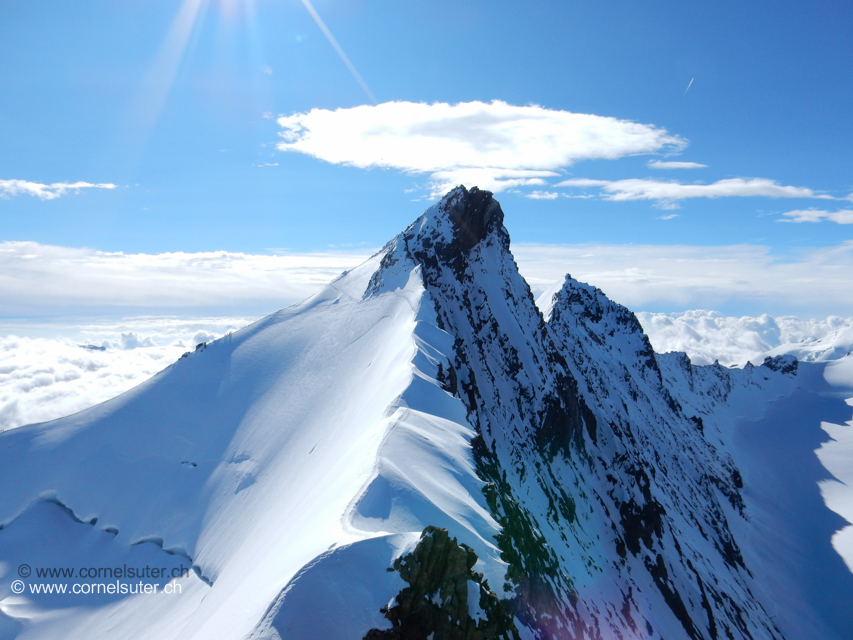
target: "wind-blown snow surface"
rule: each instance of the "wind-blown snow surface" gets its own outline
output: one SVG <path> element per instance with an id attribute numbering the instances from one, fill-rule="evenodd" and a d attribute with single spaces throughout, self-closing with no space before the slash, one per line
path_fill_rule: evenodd
<path id="1" fill-rule="evenodd" d="M 0 638 L 363 638 L 368 630 L 391 627 L 379 611 L 406 585 L 397 573 L 385 571 L 431 525 L 442 527 L 478 553 L 477 569 L 509 604 L 522 638 L 846 638 L 853 628 L 842 602 L 853 595 L 850 573 L 831 543 L 842 549 L 851 502 L 819 463 L 815 447 L 828 469 L 845 467 L 820 423 L 848 450 L 849 381 L 842 364 L 802 363 L 796 369 L 784 358 L 744 370 L 692 366 L 683 355 L 656 356 L 633 314 L 571 278 L 547 303 L 546 324 L 513 261 L 500 207 L 487 192 L 457 188 L 369 261 L 337 279 L 320 294 L 195 351 L 129 393 L 70 417 L 0 433 Z M 179 595 L 77 596 L 10 594 L 21 562 L 35 567 L 192 566 Z"/>

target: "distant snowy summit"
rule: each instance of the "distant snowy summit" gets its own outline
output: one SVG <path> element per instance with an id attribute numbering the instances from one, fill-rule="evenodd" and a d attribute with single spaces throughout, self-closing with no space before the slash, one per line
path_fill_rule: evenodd
<path id="1" fill-rule="evenodd" d="M 783 355 L 743 369 L 692 365 L 684 354 L 656 354 L 633 313 L 571 277 L 537 304 L 513 259 L 500 205 L 489 192 L 456 187 L 364 264 L 333 281 L 322 292 L 190 354 L 129 393 L 64 419 L 0 432 L 0 638 L 421 639 L 828 639 L 853 638 L 853 555 L 844 488 L 836 478 L 853 443 L 850 436 L 853 359 L 804 363 Z M 149 567 L 144 579 L 128 579 L 127 568 Z"/>

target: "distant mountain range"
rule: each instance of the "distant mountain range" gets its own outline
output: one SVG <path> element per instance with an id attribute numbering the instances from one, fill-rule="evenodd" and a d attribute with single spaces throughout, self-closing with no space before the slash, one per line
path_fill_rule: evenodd
<path id="1" fill-rule="evenodd" d="M 694 366 L 682 353 L 656 354 L 633 313 L 571 277 L 536 301 L 513 260 L 500 206 L 489 192 L 458 186 L 368 261 L 333 281 L 321 293 L 221 339 L 204 344 L 143 384 L 114 399 L 66 418 L 0 432 L 0 638 L 397 639 L 738 639 L 843 640 L 853 637 L 853 545 L 844 510 L 852 503 L 838 475 L 853 462 L 849 397 L 853 396 L 853 358 L 838 345 L 807 349 L 806 363 L 778 350 L 757 367 Z M 99 585 L 116 584 L 113 592 L 91 593 Z M 129 592 L 139 582 L 157 593 Z"/>

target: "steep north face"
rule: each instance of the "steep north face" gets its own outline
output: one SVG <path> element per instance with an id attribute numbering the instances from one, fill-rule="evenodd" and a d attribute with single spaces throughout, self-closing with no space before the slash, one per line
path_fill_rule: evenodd
<path id="1" fill-rule="evenodd" d="M 440 326 L 455 339 L 450 371 L 441 372 L 449 390 L 463 401 L 476 434 L 472 448 L 490 511 L 503 528 L 497 537 L 502 560 L 508 563 L 504 593 L 521 623 L 540 637 L 603 638 L 616 637 L 779 638 L 783 636 L 751 592 L 752 577 L 728 526 L 720 499 L 742 508 L 734 464 L 703 437 L 697 417 L 687 416 L 666 388 L 653 351 L 633 314 L 596 291 L 569 278 L 549 302 L 546 324 L 512 258 L 500 206 L 488 192 L 459 187 L 394 241 L 373 281 L 376 293 L 386 271 L 405 258 L 422 268 L 424 286 L 434 301 Z"/>

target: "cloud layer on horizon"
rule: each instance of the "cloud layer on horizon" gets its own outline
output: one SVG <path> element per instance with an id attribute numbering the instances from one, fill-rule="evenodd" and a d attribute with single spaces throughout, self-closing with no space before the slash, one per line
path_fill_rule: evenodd
<path id="1" fill-rule="evenodd" d="M 357 265 L 375 252 L 371 249 L 261 255 L 224 252 L 143 254 L 113 253 L 24 242 L 0 242 L 0 316 L 12 317 L 181 313 L 195 315 L 266 314 L 314 294 L 342 272 Z M 512 250 L 520 269 L 537 295 L 567 273 L 597 287 L 628 308 L 671 312 L 690 308 L 742 309 L 749 314 L 771 313 L 782 315 L 853 315 L 853 302 L 848 294 L 853 287 L 853 240 L 835 246 L 803 251 L 784 261 L 772 255 L 765 245 L 742 245 L 705 247 L 674 245 L 634 245 L 513 243 Z"/>
<path id="2" fill-rule="evenodd" d="M 608 245 L 592 243 L 575 245 L 513 243 L 512 250 L 521 271 L 538 295 L 568 272 L 577 279 L 601 288 L 611 298 L 633 310 L 647 309 L 670 311 L 695 308 L 742 309 L 749 314 L 767 313 L 805 317 L 834 314 L 853 315 L 853 301 L 848 293 L 853 289 L 853 241 L 846 241 L 832 247 L 805 250 L 788 259 L 782 260 L 772 255 L 769 248 L 761 245 L 701 246 L 667 245 Z"/>
<path id="3" fill-rule="evenodd" d="M 182 352 L 249 323 L 255 315 L 265 314 L 318 291 L 326 282 L 365 259 L 371 251 L 332 251 L 311 254 L 253 255 L 219 252 L 188 254 L 124 254 L 23 243 L 1 243 L 0 248 L 0 315 L 41 316 L 42 320 L 0 320 L 0 429 L 54 418 L 77 411 L 129 389 L 177 359 Z M 756 315 L 731 319 L 709 311 L 671 312 L 678 309 L 740 304 L 782 315 L 853 315 L 853 302 L 849 298 L 853 268 L 852 240 L 831 248 L 804 252 L 791 261 L 778 261 L 763 246 L 701 247 L 641 245 L 554 245 L 523 243 L 512 246 L 517 263 L 536 295 L 568 272 L 603 289 L 610 297 L 634 310 L 656 309 L 637 313 L 658 351 L 685 350 L 698 364 L 719 359 L 723 364 L 740 363 L 781 343 L 824 337 L 841 326 L 853 331 L 853 319 L 800 320 Z M 117 314 L 130 310 L 136 314 L 170 311 L 180 317 L 119 318 Z M 71 313 L 101 317 L 96 321 L 43 318 Z M 242 309 L 242 317 L 198 317 L 236 311 Z M 79 346 L 105 347 L 104 351 Z"/>
<path id="4" fill-rule="evenodd" d="M 432 195 L 438 195 L 461 183 L 497 192 L 513 187 L 546 184 L 544 178 L 559 176 L 558 170 L 580 160 L 593 159 L 615 159 L 623 156 L 680 150 L 687 142 L 662 128 L 609 117 L 549 109 L 536 105 L 516 106 L 496 100 L 491 102 L 445 103 L 418 103 L 399 101 L 331 110 L 317 109 L 278 118 L 283 141 L 276 146 L 279 150 L 303 153 L 331 163 L 366 168 L 391 168 L 414 174 L 430 174 Z"/>
<path id="5" fill-rule="evenodd" d="M 47 245 L 31 242 L 1 242 L 0 247 L 0 316 L 11 316 L 137 313 L 145 312 L 159 314 L 172 311 L 204 310 L 208 313 L 268 313 L 313 294 L 343 271 L 360 263 L 371 255 L 372 250 L 333 250 L 311 253 L 284 253 L 277 255 L 257 255 L 222 251 L 194 253 L 131 254 Z"/>

